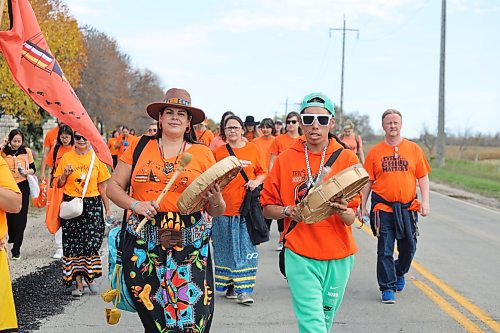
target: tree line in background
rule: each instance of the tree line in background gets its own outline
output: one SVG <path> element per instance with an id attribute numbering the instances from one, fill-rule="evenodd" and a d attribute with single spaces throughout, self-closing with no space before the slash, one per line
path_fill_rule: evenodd
<path id="1" fill-rule="evenodd" d="M 59 0 L 29 0 L 52 53 L 58 61 L 66 77 L 76 92 L 88 113 L 100 130 L 109 131 L 123 124 L 140 129 L 146 129 L 152 120 L 144 113 L 144 106 L 153 100 L 161 100 L 163 93 L 159 78 L 151 70 L 133 68 L 128 56 L 120 51 L 115 40 L 91 27 L 78 28 L 78 23 L 70 14 L 68 8 Z M 42 124 L 51 115 L 38 107 L 17 85 L 12 78 L 7 64 L 4 58 L 0 55 L 0 113 L 15 116 L 28 141 L 33 143 L 33 148 L 39 149 L 41 144 L 39 139 L 42 135 Z M 9 30 L 10 23 L 8 15 L 4 15 L 1 30 Z"/>

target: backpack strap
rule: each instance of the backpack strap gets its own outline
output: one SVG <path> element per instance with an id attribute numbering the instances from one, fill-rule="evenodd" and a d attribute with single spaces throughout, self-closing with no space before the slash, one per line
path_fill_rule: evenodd
<path id="1" fill-rule="evenodd" d="M 338 157 L 343 150 L 345 148 L 341 147 L 333 153 L 332 154 L 324 165 L 326 167 L 331 167 Z M 285 244 L 286 240 L 286 235 L 294 229 L 298 222 L 294 220 L 292 220 L 289 226 L 289 227 L 283 237 L 283 245 Z M 309 188 L 310 189 L 312 186 Z"/>
<path id="2" fill-rule="evenodd" d="M 152 141 L 156 137 L 143 135 L 139 140 L 139 141 L 133 152 L 133 158 L 130 175 L 129 184 L 126 190 L 127 193 L 130 194 L 130 185 L 133 173 L 136 165 L 141 154 L 145 147 L 151 139 Z M 125 229 L 128 209 L 124 209 L 121 227 L 118 246 L 116 246 L 117 252 L 117 263 L 121 263 L 121 254 L 122 256 L 121 246 L 124 241 Z"/>
<path id="3" fill-rule="evenodd" d="M 240 168 L 240 172 L 245 181 L 248 183 L 249 179 L 245 172 L 244 173 L 243 167 L 241 170 Z M 231 156 L 235 156 L 234 152 L 228 143 L 227 145 L 226 143 L 226 148 Z"/>

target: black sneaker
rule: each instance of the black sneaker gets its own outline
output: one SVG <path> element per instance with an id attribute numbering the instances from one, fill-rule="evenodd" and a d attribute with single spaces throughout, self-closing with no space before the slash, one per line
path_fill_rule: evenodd
<path id="1" fill-rule="evenodd" d="M 234 289 L 234 286 L 232 285 L 228 286 L 228 287 L 226 291 L 226 296 L 224 296 L 228 299 L 237 299 L 237 295 Z"/>

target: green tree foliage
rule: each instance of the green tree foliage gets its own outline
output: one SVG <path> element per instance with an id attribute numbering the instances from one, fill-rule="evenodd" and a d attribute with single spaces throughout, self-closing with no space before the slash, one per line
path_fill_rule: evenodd
<path id="1" fill-rule="evenodd" d="M 86 56 L 82 34 L 78 28 L 77 21 L 69 15 L 67 7 L 58 0 L 31 0 L 30 3 L 34 11 L 41 29 L 46 39 L 52 53 L 55 56 L 64 72 L 66 77 L 73 87 L 80 85 L 80 73 L 86 62 Z M 22 127 L 33 126 L 39 126 L 43 119 L 48 116 L 40 111 L 38 106 L 16 85 L 12 78 L 6 62 L 2 55 L 0 57 L 0 108 L 4 113 L 13 115 L 17 118 Z M 10 25 L 8 15 L 4 15 L 1 29 L 4 30 L 8 29 Z"/>

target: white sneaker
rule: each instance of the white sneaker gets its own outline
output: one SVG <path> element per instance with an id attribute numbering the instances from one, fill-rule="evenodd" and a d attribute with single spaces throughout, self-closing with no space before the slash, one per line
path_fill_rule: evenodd
<path id="1" fill-rule="evenodd" d="M 63 249 L 57 249 L 54 254 L 52 258 L 55 259 L 61 259 L 63 256 Z"/>
<path id="2" fill-rule="evenodd" d="M 280 252 L 283 248 L 283 242 L 279 242 L 277 246 L 276 251 Z"/>

